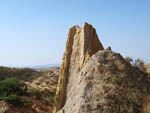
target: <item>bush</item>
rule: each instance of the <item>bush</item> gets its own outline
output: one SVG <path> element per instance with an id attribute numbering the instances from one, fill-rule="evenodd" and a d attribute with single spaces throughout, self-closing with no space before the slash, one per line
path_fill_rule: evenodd
<path id="1" fill-rule="evenodd" d="M 55 98 L 55 94 L 50 94 L 49 97 L 50 101 L 53 102 L 54 102 Z"/>
<path id="2" fill-rule="evenodd" d="M 136 66 L 140 68 L 143 68 L 145 64 L 143 60 L 139 59 L 136 59 L 134 62 L 134 66 Z"/>
<path id="3" fill-rule="evenodd" d="M 7 79 L 0 81 L 0 95 L 4 95 L 8 96 L 12 94 L 21 95 L 25 90 L 25 85 L 16 79 L 12 78 L 8 79 Z"/>
<path id="4" fill-rule="evenodd" d="M 126 57 L 125 59 L 128 63 L 132 63 L 133 61 L 134 60 L 130 57 Z"/>
<path id="5" fill-rule="evenodd" d="M 10 79 L 7 79 L 0 81 L 0 100 L 3 100 L 14 106 L 19 106 L 23 105 L 23 103 L 20 97 L 25 92 L 26 88 L 24 84 L 17 80 L 13 78 L 8 78 Z"/>
<path id="6" fill-rule="evenodd" d="M 21 96 L 13 95 L 6 96 L 2 95 L 4 96 L 0 96 L 0 100 L 2 100 L 9 103 L 9 104 L 13 106 L 20 107 L 24 105 L 24 103 L 20 97 Z"/>
<path id="7" fill-rule="evenodd" d="M 49 92 L 45 97 L 45 99 L 53 103 L 55 99 L 55 93 L 53 93 Z"/>
<path id="8" fill-rule="evenodd" d="M 29 91 L 28 92 L 32 94 L 33 95 L 35 95 L 37 99 L 41 99 L 42 95 L 41 91 L 35 88 L 31 88 L 27 90 Z"/>

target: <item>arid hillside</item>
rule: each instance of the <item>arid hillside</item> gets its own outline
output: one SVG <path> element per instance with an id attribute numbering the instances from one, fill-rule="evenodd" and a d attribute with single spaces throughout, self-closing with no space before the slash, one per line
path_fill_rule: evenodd
<path id="1" fill-rule="evenodd" d="M 55 98 L 56 86 L 57 85 L 59 68 L 55 67 L 39 70 L 34 70 L 27 68 L 22 69 L 14 68 L 0 67 L 0 83 L 4 83 L 5 87 L 9 86 L 8 85 L 12 86 L 14 83 L 13 78 L 14 80 L 16 79 L 22 84 L 26 87 L 22 95 L 12 96 L 15 93 L 4 98 L 4 96 L 0 95 L 0 113 L 52 113 L 54 98 Z M 19 102 L 20 102 L 24 104 L 21 106 L 19 106 L 17 102 Z M 0 86 L 0 90 L 2 90 L 5 88 L 1 87 Z"/>

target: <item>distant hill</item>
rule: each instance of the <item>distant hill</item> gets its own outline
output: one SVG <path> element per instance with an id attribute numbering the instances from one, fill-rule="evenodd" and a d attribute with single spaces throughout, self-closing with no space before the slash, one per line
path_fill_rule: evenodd
<path id="1" fill-rule="evenodd" d="M 30 66 L 27 68 L 36 69 L 42 69 L 50 67 L 60 67 L 60 64 L 49 64 L 45 65 L 40 65 L 34 66 Z"/>
<path id="2" fill-rule="evenodd" d="M 47 68 L 52 67 L 60 67 L 60 64 L 48 64 L 46 65 L 41 65 L 29 66 L 25 66 L 15 67 L 18 68 L 26 68 L 35 69 L 35 70 Z"/>
<path id="3" fill-rule="evenodd" d="M 38 76 L 42 76 L 40 75 L 44 74 L 33 69 L 27 68 L 11 68 L 0 66 L 0 80 L 2 80 L 6 78 L 12 78 L 10 77 L 16 78 L 20 80 L 26 81 L 31 80 Z"/>

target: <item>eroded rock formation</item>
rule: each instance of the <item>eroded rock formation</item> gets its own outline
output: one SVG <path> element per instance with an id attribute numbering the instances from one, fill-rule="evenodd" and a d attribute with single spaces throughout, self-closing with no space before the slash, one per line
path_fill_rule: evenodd
<path id="1" fill-rule="evenodd" d="M 86 23 L 85 22 L 82 28 L 78 27 L 80 26 L 75 26 L 70 29 L 68 36 L 65 52 L 63 58 L 63 60 L 62 65 L 60 69 L 58 85 L 56 94 L 56 98 L 54 110 L 54 113 L 59 110 L 63 107 L 66 101 L 66 98 L 70 97 L 74 88 L 75 85 L 79 77 L 78 78 L 78 73 L 82 72 L 80 71 L 85 69 L 83 68 L 87 66 L 86 65 L 90 57 L 95 53 L 100 50 L 103 50 L 103 47 L 99 40 L 95 29 L 90 25 Z M 67 87 L 66 85 L 67 83 Z"/>
<path id="2" fill-rule="evenodd" d="M 57 89 L 54 109 L 54 113 L 113 113 L 150 113 L 150 97 L 149 93 L 150 89 L 150 83 L 144 75 L 130 64 L 125 61 L 123 57 L 119 54 L 112 51 L 110 47 L 107 49 L 103 50 L 103 47 L 98 38 L 95 30 L 90 24 L 85 23 L 82 28 L 75 26 L 71 28 L 68 37 L 66 48 L 64 55 L 62 64 L 59 75 L 59 80 Z"/>

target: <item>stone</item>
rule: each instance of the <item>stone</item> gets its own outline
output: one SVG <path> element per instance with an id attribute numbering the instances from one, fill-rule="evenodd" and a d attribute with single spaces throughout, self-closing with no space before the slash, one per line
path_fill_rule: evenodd
<path id="1" fill-rule="evenodd" d="M 63 58 L 62 64 L 60 69 L 58 85 L 56 93 L 56 98 L 54 106 L 54 113 L 55 113 L 63 107 L 66 101 L 66 98 L 70 97 L 72 94 L 72 92 L 76 83 L 78 80 L 78 73 L 79 73 L 83 70 L 84 70 L 90 57 L 98 51 L 104 49 L 97 36 L 96 31 L 92 26 L 87 23 L 84 23 L 83 27 L 81 28 L 78 26 L 73 26 L 70 30 L 69 32 L 67 41 L 65 51 Z"/>
<path id="2" fill-rule="evenodd" d="M 56 94 L 54 109 L 54 113 L 114 113 L 150 113 L 150 82 L 141 72 L 141 71 L 134 67 L 129 63 L 118 53 L 113 52 L 110 47 L 104 50 L 104 49 L 97 36 L 94 28 L 90 24 L 85 23 L 82 28 L 75 26 L 71 29 L 69 33 L 65 51 L 62 64 L 59 75 L 59 79 Z"/>

